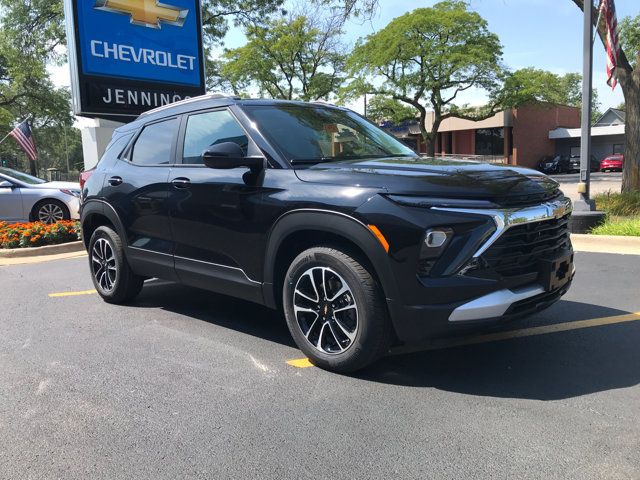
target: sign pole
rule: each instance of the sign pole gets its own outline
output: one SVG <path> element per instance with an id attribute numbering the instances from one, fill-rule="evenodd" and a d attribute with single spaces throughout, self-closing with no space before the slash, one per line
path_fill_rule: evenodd
<path id="1" fill-rule="evenodd" d="M 593 53 L 593 11 L 592 0 L 585 0 L 583 9 L 584 17 L 583 44 L 583 76 L 581 126 L 581 143 L 580 180 L 578 186 L 578 190 L 580 198 L 575 205 L 575 210 L 590 211 L 595 210 L 595 206 L 594 201 L 590 199 L 590 175 L 591 141 L 591 115 L 592 93 Z"/>

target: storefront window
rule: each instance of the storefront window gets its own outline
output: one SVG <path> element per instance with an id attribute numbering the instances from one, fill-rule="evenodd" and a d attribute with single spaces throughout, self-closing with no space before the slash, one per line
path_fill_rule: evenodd
<path id="1" fill-rule="evenodd" d="M 480 129 L 476 130 L 476 145 L 475 150 L 477 155 L 504 155 L 504 128 L 491 128 L 489 129 Z"/>

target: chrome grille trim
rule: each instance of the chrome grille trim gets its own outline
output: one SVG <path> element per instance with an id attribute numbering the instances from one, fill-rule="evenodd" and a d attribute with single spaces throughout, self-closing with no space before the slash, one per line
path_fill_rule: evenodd
<path id="1" fill-rule="evenodd" d="M 479 257 L 488 249 L 512 226 L 554 219 L 559 219 L 572 211 L 572 204 L 569 198 L 564 197 L 557 200 L 543 203 L 538 205 L 520 208 L 506 209 L 472 209 L 454 208 L 432 207 L 433 210 L 444 211 L 456 213 L 487 216 L 492 217 L 496 225 L 496 230 L 492 236 L 474 253 L 473 258 Z"/>

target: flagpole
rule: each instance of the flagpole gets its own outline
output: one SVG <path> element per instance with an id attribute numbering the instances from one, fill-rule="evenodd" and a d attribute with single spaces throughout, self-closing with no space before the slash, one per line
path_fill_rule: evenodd
<path id="1" fill-rule="evenodd" d="M 0 141 L 0 145 L 1 144 L 10 136 L 12 130 L 4 136 Z"/>

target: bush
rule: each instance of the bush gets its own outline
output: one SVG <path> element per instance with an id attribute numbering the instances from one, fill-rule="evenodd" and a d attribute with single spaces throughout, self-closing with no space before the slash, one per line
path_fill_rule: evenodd
<path id="1" fill-rule="evenodd" d="M 53 224 L 45 224 L 41 222 L 19 223 L 8 224 L 10 223 L 0 222 L 0 248 L 23 248 L 66 243 L 80 239 L 81 231 L 79 222 L 75 221 L 60 221 Z"/>
<path id="2" fill-rule="evenodd" d="M 609 216 L 606 220 L 605 223 L 592 229 L 591 233 L 597 235 L 637 236 L 640 236 L 640 217 L 632 217 L 622 218 Z"/>
<path id="3" fill-rule="evenodd" d="M 597 195 L 595 199 L 597 209 L 606 212 L 610 215 L 619 216 L 640 216 L 640 191 L 630 191 L 632 192 L 618 193 L 609 192 Z"/>

